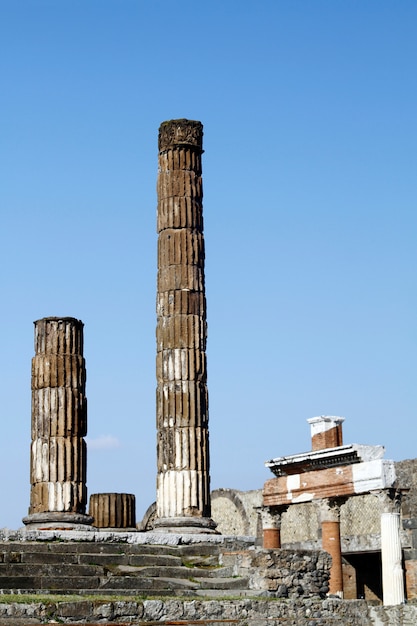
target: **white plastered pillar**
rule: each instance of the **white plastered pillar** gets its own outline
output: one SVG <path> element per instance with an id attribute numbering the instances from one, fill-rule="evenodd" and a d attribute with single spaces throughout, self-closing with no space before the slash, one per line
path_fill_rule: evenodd
<path id="1" fill-rule="evenodd" d="M 382 570 L 383 604 L 389 606 L 401 604 L 405 602 L 404 585 L 404 573 L 402 563 L 402 553 L 400 537 L 400 513 L 396 512 L 385 512 L 381 514 L 381 552 Z"/>

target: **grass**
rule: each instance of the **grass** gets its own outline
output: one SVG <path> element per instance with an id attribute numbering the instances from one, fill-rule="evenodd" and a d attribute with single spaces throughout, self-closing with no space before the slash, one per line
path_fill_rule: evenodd
<path id="1" fill-rule="evenodd" d="M 175 596 L 154 595 L 150 596 L 126 595 L 96 595 L 44 594 L 0 594 L 0 604 L 10 604 L 14 603 L 25 604 L 34 604 L 38 603 L 47 605 L 70 602 L 80 602 L 87 601 L 100 603 L 103 602 L 141 602 L 145 600 L 158 600 L 166 602 L 171 600 L 182 601 L 190 601 L 194 600 L 203 601 L 213 599 L 219 601 L 239 601 L 246 598 L 243 596 L 233 595 L 215 596 L 213 597 L 208 594 L 207 596 Z M 250 600 L 270 601 L 274 602 L 283 600 L 282 598 L 268 597 L 269 596 L 253 597 L 248 596 Z"/>
<path id="2" fill-rule="evenodd" d="M 94 601 L 104 602 L 119 601 L 136 601 L 144 599 L 144 598 L 138 596 L 116 595 L 87 595 L 57 594 L 0 594 L 0 604 L 9 604 L 14 603 L 27 604 L 36 603 L 49 604 L 61 602 L 71 602 Z"/>

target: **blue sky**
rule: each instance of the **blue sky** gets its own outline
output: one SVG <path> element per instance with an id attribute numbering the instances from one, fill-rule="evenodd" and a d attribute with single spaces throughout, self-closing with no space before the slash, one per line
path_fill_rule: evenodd
<path id="1" fill-rule="evenodd" d="M 264 460 L 310 449 L 308 418 L 322 414 L 345 416 L 344 443 L 384 444 L 388 459 L 416 458 L 416 286 L 417 4 L 413 1 L 214 0 L 207 2 L 152 0 L 0 0 L 1 141 L 0 160 L 0 259 L 2 271 L 0 406 L 2 429 L 0 463 L 2 473 L 0 526 L 19 527 L 29 505 L 30 365 L 33 354 L 33 321 L 46 316 L 74 316 L 84 321 L 88 380 L 88 492 L 121 491 L 136 494 L 138 520 L 155 498 L 155 348 L 157 131 L 162 120 L 184 117 L 203 121 L 205 135 L 203 165 L 208 313 L 208 365 L 212 488 L 256 489 L 269 477 Z"/>

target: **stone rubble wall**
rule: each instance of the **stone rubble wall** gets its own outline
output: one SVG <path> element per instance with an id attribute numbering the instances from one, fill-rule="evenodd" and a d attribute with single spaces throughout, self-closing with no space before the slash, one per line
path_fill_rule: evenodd
<path id="1" fill-rule="evenodd" d="M 395 463 L 395 467 L 398 485 L 402 488 L 406 489 L 409 491 L 404 493 L 402 498 L 401 507 L 403 513 L 403 517 L 410 518 L 417 518 L 417 459 L 410 459 L 397 462 Z"/>
<path id="2" fill-rule="evenodd" d="M 292 599 L 318 597 L 325 598 L 329 590 L 329 583 L 331 560 L 329 554 L 323 551 L 315 551 L 271 550 L 259 548 L 255 548 L 251 550 L 241 551 L 240 554 L 223 552 L 222 557 L 222 565 L 231 565 L 231 558 L 235 564 L 236 572 L 239 576 L 246 576 L 249 580 L 249 588 L 265 592 L 269 596 Z"/>
<path id="3" fill-rule="evenodd" d="M 202 626 L 217 625 L 254 626 L 345 626 L 349 624 L 353 626 L 411 626 L 417 623 L 417 605 L 404 605 L 397 607 L 371 606 L 363 600 L 344 601 L 334 598 L 323 600 L 267 600 L 251 599 L 229 600 L 179 600 L 175 599 L 134 601 L 109 601 L 97 600 L 45 602 L 0 604 L 0 624 L 11 626 L 24 626 L 28 624 L 61 623 L 127 624 L 132 622 L 137 626 L 148 624 Z"/>

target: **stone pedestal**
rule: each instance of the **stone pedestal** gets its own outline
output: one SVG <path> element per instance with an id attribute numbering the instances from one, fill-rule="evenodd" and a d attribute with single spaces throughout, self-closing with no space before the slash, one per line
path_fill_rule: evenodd
<path id="1" fill-rule="evenodd" d="M 181 119 L 163 123 L 159 130 L 159 159 L 157 228 L 158 234 L 157 323 L 157 358 L 156 363 L 157 389 L 157 513 L 154 529 L 166 532 L 214 532 L 215 524 L 211 519 L 209 461 L 208 404 L 206 361 L 206 303 L 205 296 L 201 161 L 203 129 L 200 122 Z"/>
<path id="2" fill-rule="evenodd" d="M 93 524 L 95 528 L 99 528 L 117 530 L 136 530 L 136 510 L 135 495 L 123 493 L 100 493 L 98 494 L 91 494 L 89 502 L 89 514 L 93 519 Z"/>
<path id="3" fill-rule="evenodd" d="M 404 573 L 402 565 L 402 552 L 400 538 L 400 514 L 396 512 L 381 513 L 381 549 L 382 571 L 383 599 L 383 604 L 387 606 L 400 604 L 404 603 L 405 598 L 404 591 Z"/>
<path id="4" fill-rule="evenodd" d="M 75 528 L 88 526 L 93 521 L 85 512 L 87 498 L 86 479 L 86 445 L 84 440 L 87 430 L 87 412 L 85 392 L 86 373 L 83 355 L 83 323 L 73 318 L 53 318 L 38 319 L 35 323 L 35 355 L 32 361 L 32 433 L 31 456 L 31 492 L 29 514 L 22 521 L 34 528 Z"/>

